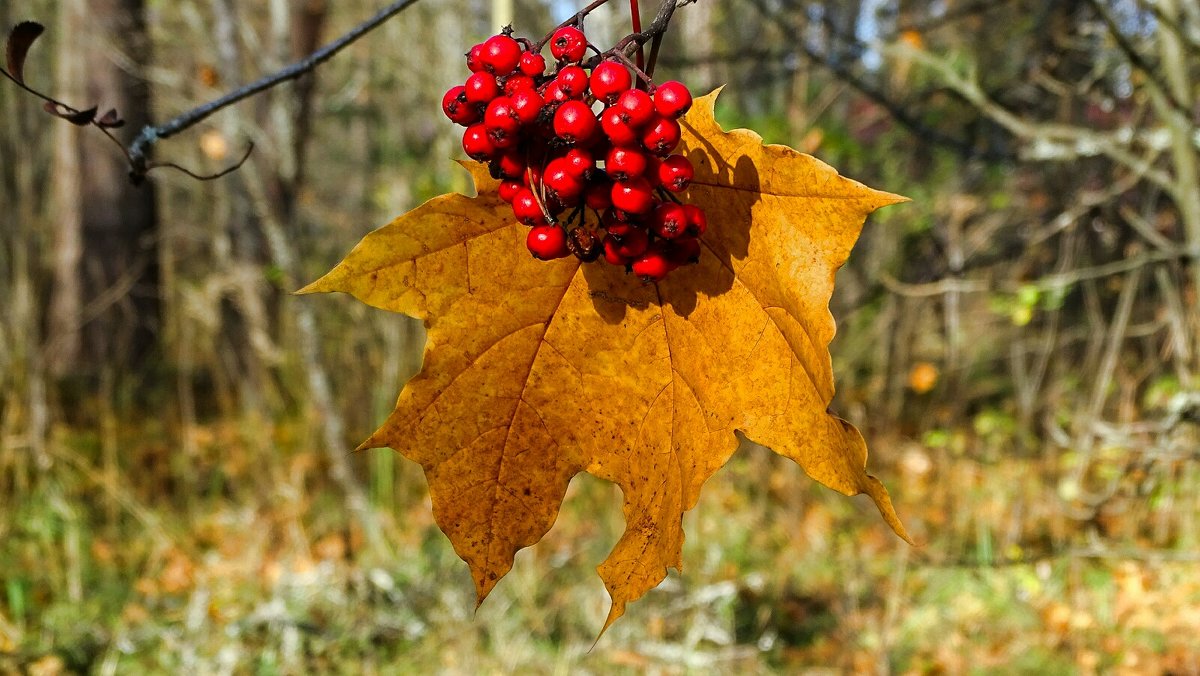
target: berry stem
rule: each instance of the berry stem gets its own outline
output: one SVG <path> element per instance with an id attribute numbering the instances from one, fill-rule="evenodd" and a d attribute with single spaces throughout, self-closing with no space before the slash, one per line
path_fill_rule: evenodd
<path id="1" fill-rule="evenodd" d="M 642 32 L 640 11 L 638 0 L 629 0 L 631 13 L 632 27 L 633 33 L 637 34 Z M 638 47 L 636 59 L 638 70 L 644 69 L 644 54 L 642 44 L 639 43 Z"/>
<path id="2" fill-rule="evenodd" d="M 650 52 L 647 60 L 647 64 L 644 69 L 648 76 L 653 76 L 660 47 L 663 39 L 664 33 L 658 33 L 652 39 Z M 641 53 L 639 47 L 639 55 Z"/>
<path id="3" fill-rule="evenodd" d="M 655 86 L 650 75 L 643 71 L 640 65 L 637 64 L 626 55 L 623 50 L 619 50 L 615 48 L 608 54 L 623 63 L 623 64 L 632 69 L 644 86 L 640 87 L 648 93 L 652 95 L 655 90 Z"/>
<path id="4" fill-rule="evenodd" d="M 544 192 L 545 188 L 544 182 L 538 180 L 536 186 L 533 185 L 532 163 L 526 170 L 534 200 L 542 212 L 544 217 L 549 224 L 556 224 L 557 222 L 550 213 L 545 204 Z"/>
<path id="5" fill-rule="evenodd" d="M 567 220 L 567 225 L 575 224 L 579 227 L 584 226 L 584 221 L 583 216 L 585 207 L 581 204 L 574 209 Z"/>

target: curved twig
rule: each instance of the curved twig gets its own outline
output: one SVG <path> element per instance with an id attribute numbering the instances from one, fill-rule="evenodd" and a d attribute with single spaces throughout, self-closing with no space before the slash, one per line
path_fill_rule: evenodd
<path id="1" fill-rule="evenodd" d="M 145 127 L 131 145 L 128 152 L 131 164 L 131 176 L 135 181 L 155 166 L 173 166 L 168 164 L 152 165 L 148 159 L 149 149 L 158 141 L 172 136 L 198 123 L 218 111 L 249 97 L 306 74 L 401 11 L 414 4 L 417 0 L 397 0 L 386 7 L 336 40 L 298 61 L 278 71 L 233 91 L 220 98 L 193 108 L 160 125 Z M 236 165 L 218 175 L 223 175 L 241 165 L 244 159 Z"/>

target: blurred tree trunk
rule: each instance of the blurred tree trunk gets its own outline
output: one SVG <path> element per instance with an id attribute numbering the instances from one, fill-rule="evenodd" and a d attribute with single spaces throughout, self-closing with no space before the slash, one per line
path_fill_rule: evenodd
<path id="1" fill-rule="evenodd" d="M 279 270 L 282 285 L 297 289 L 301 263 L 294 242 L 301 225 L 297 208 L 305 177 L 304 166 L 312 136 L 315 74 L 311 73 L 298 79 L 294 86 L 276 89 L 267 97 L 269 130 L 278 147 L 271 162 L 254 162 L 244 168 L 247 191 L 255 206 L 272 264 Z M 334 399 L 329 376 L 320 353 L 320 331 L 311 305 L 292 302 L 286 310 L 295 318 L 296 336 L 316 422 L 321 434 L 331 474 L 343 491 L 348 508 L 362 527 L 369 547 L 376 554 L 386 556 L 388 549 L 377 514 L 371 509 L 367 495 L 346 454 L 346 438 L 343 418 Z M 328 14 L 328 3 L 324 0 L 308 0 L 300 5 L 289 7 L 285 0 L 270 0 L 274 67 L 310 54 L 320 46 Z"/>
<path id="2" fill-rule="evenodd" d="M 221 285 L 220 312 L 221 321 L 220 350 L 223 371 L 243 410 L 262 412 L 270 379 L 267 366 L 275 352 L 270 329 L 269 293 L 262 288 L 262 272 L 269 262 L 259 220 L 248 196 L 243 175 L 235 171 L 224 183 L 224 199 L 217 217 L 220 227 L 213 239 L 214 254 L 224 278 Z M 245 20 L 239 13 L 239 4 L 234 0 L 213 0 L 214 28 L 221 80 L 230 88 L 241 86 L 246 80 L 239 30 Z M 226 139 L 234 139 L 254 132 L 243 116 L 226 116 L 220 125 Z M 260 102 L 246 103 L 251 110 L 261 109 Z M 262 73 L 256 72 L 248 77 L 253 79 Z"/>
<path id="3" fill-rule="evenodd" d="M 90 128 L 77 128 L 63 123 L 57 131 L 55 166 L 57 216 L 54 220 L 53 281 L 47 324 L 47 366 L 55 376 L 95 377 L 107 367 L 124 374 L 144 373 L 147 359 L 155 353 L 160 316 L 159 281 L 157 257 L 157 216 L 153 184 L 131 185 L 124 156 L 101 134 Z M 126 127 L 113 132 L 124 143 L 150 120 L 151 88 L 144 76 L 150 55 L 143 0 L 66 0 L 62 5 L 59 35 L 59 87 L 67 101 L 79 106 L 99 103 L 102 112 L 113 107 L 126 119 Z"/>
<path id="4" fill-rule="evenodd" d="M 1200 130 L 1200 125 L 1188 119 L 1184 111 L 1176 110 L 1165 100 L 1168 94 L 1177 102 L 1185 106 L 1192 102 L 1193 116 L 1196 105 L 1195 71 L 1190 68 L 1187 47 L 1179 33 L 1168 27 L 1159 28 L 1158 46 L 1162 73 L 1168 92 L 1153 91 L 1153 101 L 1160 114 L 1166 121 L 1172 140 L 1170 149 L 1175 169 L 1177 187 L 1175 198 L 1183 224 L 1184 238 L 1187 247 L 1194 252 L 1200 249 L 1200 189 L 1200 153 L 1193 139 Z M 1186 25 L 1182 3 L 1177 0 L 1163 0 L 1159 5 L 1164 18 L 1173 26 Z M 1200 296 L 1200 263 L 1193 258 L 1190 264 L 1194 295 Z"/>

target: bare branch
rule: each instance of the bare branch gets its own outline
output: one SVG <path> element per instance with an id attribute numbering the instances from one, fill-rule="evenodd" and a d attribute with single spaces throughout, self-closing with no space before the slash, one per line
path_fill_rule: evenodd
<path id="1" fill-rule="evenodd" d="M 923 50 L 904 44 L 880 46 L 885 50 L 911 58 L 935 71 L 947 86 L 995 122 L 1027 144 L 1022 153 L 1023 159 L 1031 160 L 1068 161 L 1081 157 L 1106 156 L 1149 180 L 1177 199 L 1181 187 L 1167 172 L 1156 168 L 1147 160 L 1137 156 L 1129 148 L 1135 143 L 1145 146 L 1150 152 L 1164 149 L 1171 144 L 1171 135 L 1165 128 L 1140 131 L 1127 127 L 1108 132 L 1098 132 L 1070 125 L 1032 122 L 1022 118 L 989 97 L 980 86 L 974 76 L 963 76 L 949 63 Z M 1200 148 L 1200 129 L 1193 134 L 1193 143 Z"/>
<path id="2" fill-rule="evenodd" d="M 869 84 L 850 70 L 812 48 L 803 40 L 796 40 L 793 45 L 794 50 L 810 62 L 825 69 L 882 108 L 897 122 L 915 136 L 935 144 L 952 148 L 965 155 L 989 161 L 1006 161 L 1014 159 L 1006 153 L 989 149 L 979 150 L 963 139 L 956 138 L 924 124 L 908 112 L 896 100 Z M 789 30 L 797 35 L 802 33 L 801 26 L 791 21 L 790 17 L 781 16 L 769 9 L 762 0 L 750 0 L 752 4 L 761 15 L 773 21 L 787 22 Z M 853 37 L 837 34 L 839 38 L 850 41 L 856 47 L 867 46 Z"/>
<path id="3" fill-rule="evenodd" d="M 158 141 L 172 136 L 195 125 L 216 112 L 249 97 L 308 73 L 401 11 L 414 4 L 417 0 L 397 0 L 386 7 L 333 42 L 300 60 L 278 71 L 237 89 L 218 99 L 198 106 L 181 114 L 161 125 L 145 127 L 129 148 L 128 153 L 132 167 L 131 176 L 136 180 L 152 168 L 147 156 L 150 148 Z"/>

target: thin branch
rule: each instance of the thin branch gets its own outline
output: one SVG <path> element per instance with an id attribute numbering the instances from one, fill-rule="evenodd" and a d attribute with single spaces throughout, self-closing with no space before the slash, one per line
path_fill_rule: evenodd
<path id="1" fill-rule="evenodd" d="M 1141 71 L 1147 78 L 1148 82 L 1165 96 L 1172 108 L 1187 118 L 1192 114 L 1185 105 L 1179 101 L 1169 87 L 1162 79 L 1161 73 L 1150 65 L 1134 46 L 1120 29 L 1111 13 L 1097 0 L 1087 0 L 1094 12 L 1098 15 L 1119 48 L 1134 69 Z"/>
<path id="2" fill-rule="evenodd" d="M 966 156 L 979 158 L 985 161 L 1011 161 L 1017 158 L 1007 153 L 991 149 L 978 149 L 966 141 L 946 134 L 924 124 L 905 110 L 899 103 L 844 67 L 808 46 L 804 40 L 796 40 L 794 46 L 798 53 L 810 62 L 828 71 L 880 107 L 893 119 L 915 136 L 932 143 L 952 148 Z M 775 21 L 786 22 L 789 30 L 798 35 L 802 33 L 801 26 L 771 11 L 762 0 L 751 0 L 751 4 L 765 18 Z M 865 48 L 865 44 L 838 33 L 837 37 L 851 41 L 855 48 Z M 758 52 L 768 57 L 770 53 Z"/>
<path id="3" fill-rule="evenodd" d="M 927 283 L 909 283 L 903 282 L 886 272 L 881 272 L 880 281 L 885 288 L 896 295 L 913 298 L 931 297 L 946 295 L 952 293 L 979 293 L 989 291 L 991 287 L 986 281 L 965 279 L 947 278 Z"/>
<path id="4" fill-rule="evenodd" d="M 242 100 L 283 83 L 303 76 L 401 11 L 414 4 L 417 0 L 397 0 L 338 39 L 304 58 L 276 72 L 235 90 L 220 98 L 184 112 L 162 125 L 145 127 L 131 145 L 128 152 L 132 167 L 131 176 L 135 178 L 142 177 L 152 167 L 147 157 L 150 148 L 158 141 L 175 135 L 195 125 L 215 113 Z"/>
<path id="5" fill-rule="evenodd" d="M 1139 270 L 1150 265 L 1176 260 L 1200 259 L 1200 251 L 1176 246 L 1170 248 L 1140 254 L 1107 263 L 1044 276 L 1036 279 L 1018 283 L 1014 282 L 995 284 L 983 280 L 948 278 L 926 283 L 906 283 L 884 272 L 880 278 L 884 287 L 898 295 L 915 298 L 941 296 L 952 293 L 980 293 L 996 291 L 1017 293 L 1022 287 L 1034 287 L 1044 292 L 1054 290 L 1067 289 L 1083 281 L 1094 280 Z"/>
<path id="6" fill-rule="evenodd" d="M 1141 131 L 1126 128 L 1103 132 L 1062 124 L 1029 122 L 986 95 L 973 76 L 963 76 L 949 63 L 913 46 L 900 44 L 883 47 L 887 51 L 909 57 L 934 70 L 948 87 L 1010 133 L 1029 144 L 1021 155 L 1028 160 L 1068 161 L 1081 157 L 1103 155 L 1141 175 L 1177 199 L 1181 188 L 1167 172 L 1152 166 L 1147 160 L 1137 156 L 1129 148 L 1136 141 L 1152 151 L 1165 146 L 1169 141 L 1168 135 L 1157 130 Z M 1200 131 L 1193 135 L 1193 144 L 1200 145 Z"/>
<path id="7" fill-rule="evenodd" d="M 615 45 L 613 51 L 621 51 L 627 56 L 631 55 L 633 51 L 640 49 L 644 44 L 657 36 L 665 33 L 676 8 L 689 4 L 695 0 L 662 0 L 656 15 L 654 19 L 646 30 L 634 33 L 624 38 Z"/>
<path id="8" fill-rule="evenodd" d="M 235 163 L 218 172 L 210 174 L 198 174 L 174 162 L 151 162 L 147 164 L 147 170 L 151 170 L 157 168 L 169 168 L 177 170 L 185 174 L 194 179 L 201 181 L 210 181 L 218 179 L 227 175 L 241 168 L 249 158 L 254 148 L 254 143 L 250 142 L 242 157 Z"/>

